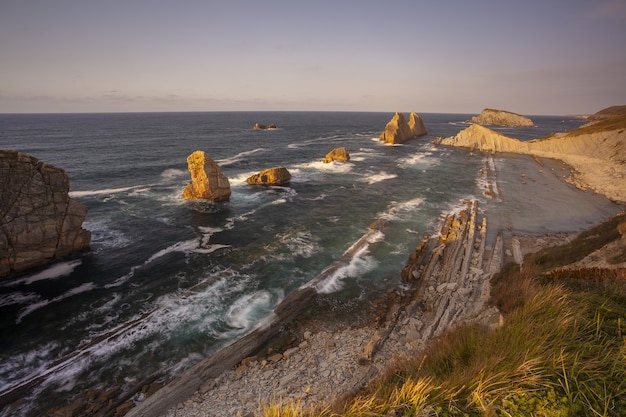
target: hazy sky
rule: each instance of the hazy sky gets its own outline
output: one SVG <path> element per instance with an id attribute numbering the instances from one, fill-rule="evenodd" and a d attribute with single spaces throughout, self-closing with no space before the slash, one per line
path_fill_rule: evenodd
<path id="1" fill-rule="evenodd" d="M 286 1 L 189 0 L 0 0 L 0 112 L 218 111 L 223 110 L 298 110 L 399 111 L 477 113 L 487 106 L 527 114 L 588 114 L 612 105 L 626 104 L 626 0 L 439 0 L 331 0 Z"/>

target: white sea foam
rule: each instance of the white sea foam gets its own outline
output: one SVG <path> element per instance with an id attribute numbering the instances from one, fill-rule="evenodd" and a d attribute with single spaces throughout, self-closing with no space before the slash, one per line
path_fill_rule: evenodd
<path id="1" fill-rule="evenodd" d="M 241 152 L 231 157 L 218 160 L 216 160 L 216 163 L 221 166 L 226 166 L 234 164 L 239 162 L 243 160 L 248 156 L 253 155 L 257 153 L 264 152 L 268 149 L 265 148 L 259 148 L 248 151 Z"/>
<path id="2" fill-rule="evenodd" d="M 19 304 L 24 304 L 32 302 L 39 299 L 39 295 L 35 293 L 26 293 L 19 292 L 15 293 L 11 293 L 5 294 L 0 295 L 0 307 Z"/>
<path id="3" fill-rule="evenodd" d="M 363 177 L 361 180 L 371 185 L 380 182 L 391 179 L 397 178 L 399 176 L 396 174 L 389 174 L 385 171 L 381 171 L 381 172 Z"/>
<path id="4" fill-rule="evenodd" d="M 82 261 L 80 260 L 74 260 L 70 261 L 56 263 L 42 271 L 25 277 L 18 280 L 3 283 L 2 286 L 15 286 L 23 284 L 29 285 L 38 281 L 50 279 L 57 279 L 71 274 L 77 266 L 81 265 Z"/>
<path id="5" fill-rule="evenodd" d="M 392 201 L 385 212 L 379 214 L 378 217 L 391 221 L 401 221 L 407 216 L 413 214 L 416 209 L 423 203 L 424 199 L 419 197 L 407 201 L 401 202 Z"/>
<path id="6" fill-rule="evenodd" d="M 429 159 L 428 156 L 432 155 L 432 152 L 425 152 L 423 153 L 416 153 L 410 156 L 403 158 L 398 159 L 397 166 L 401 168 L 406 168 L 414 166 L 418 164 L 422 164 L 426 163 L 430 164 L 434 162 L 434 159 Z"/>
<path id="7" fill-rule="evenodd" d="M 354 168 L 354 164 L 350 162 L 340 161 L 333 161 L 329 163 L 325 163 L 320 160 L 302 164 L 296 165 L 297 168 L 304 169 L 311 169 L 324 172 L 341 173 L 345 173 L 350 172 Z"/>
<path id="8" fill-rule="evenodd" d="M 318 283 L 315 287 L 318 293 L 331 293 L 339 291 L 343 288 L 343 279 L 350 277 L 355 277 L 372 270 L 379 264 L 374 258 L 369 255 L 369 245 L 367 245 L 354 254 L 349 263 L 339 268 L 330 276 L 323 281 Z"/>
<path id="9" fill-rule="evenodd" d="M 34 303 L 30 304 L 21 310 L 16 320 L 16 323 L 19 324 L 23 318 L 35 311 L 50 304 L 60 301 L 78 294 L 86 292 L 96 288 L 96 284 L 89 282 L 91 283 L 85 283 L 77 287 L 70 290 L 65 293 L 54 298 L 49 300 L 41 300 Z"/>
<path id="10" fill-rule="evenodd" d="M 188 175 L 188 172 L 184 170 L 180 169 L 169 168 L 171 169 L 169 169 L 164 170 L 161 174 L 161 178 L 166 179 L 164 180 L 169 180 L 177 178 Z"/>
<path id="11" fill-rule="evenodd" d="M 126 192 L 131 190 L 140 189 L 147 187 L 146 185 L 138 185 L 134 186 L 115 188 L 111 188 L 96 190 L 73 191 L 69 192 L 70 197 L 75 198 L 86 197 L 91 196 L 116 194 Z"/>
<path id="12" fill-rule="evenodd" d="M 114 249 L 127 247 L 133 242 L 122 232 L 113 228 L 109 224 L 101 221 L 92 222 L 88 221 L 84 223 L 83 227 L 91 232 L 91 244 L 97 254 L 104 249 Z"/>
<path id="13" fill-rule="evenodd" d="M 260 316 L 264 316 L 271 312 L 271 307 L 272 295 L 267 291 L 257 291 L 250 294 L 246 294 L 233 302 L 226 313 L 224 320 L 231 328 L 242 330 L 248 329 Z"/>

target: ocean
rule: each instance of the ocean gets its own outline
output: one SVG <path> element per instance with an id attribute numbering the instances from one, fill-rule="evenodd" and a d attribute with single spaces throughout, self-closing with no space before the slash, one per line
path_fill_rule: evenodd
<path id="1" fill-rule="evenodd" d="M 287 294 L 315 278 L 348 250 L 376 219 L 386 219 L 390 225 L 353 256 L 350 262 L 316 288 L 331 314 L 359 316 L 372 299 L 391 289 L 403 287 L 400 272 L 412 250 L 425 234 L 436 233 L 445 213 L 459 209 L 464 199 L 477 199 L 485 211 L 507 210 L 529 219 L 520 226 L 522 232 L 544 233 L 546 219 L 538 215 L 543 206 L 520 195 L 510 195 L 504 201 L 487 198 L 481 171 L 489 157 L 465 150 L 431 145 L 436 136 L 452 136 L 464 128 L 471 115 L 421 113 L 429 134 L 400 145 L 388 145 L 377 141 L 392 113 L 308 112 L 204 112 L 195 113 L 37 114 L 0 115 L 0 149 L 17 149 L 68 172 L 72 197 L 89 208 L 84 227 L 93 233 L 90 250 L 41 269 L 0 281 L 0 403 L 3 415 L 35 416 L 54 406 L 64 405 L 92 390 L 129 389 L 135 383 L 158 373 L 167 380 L 247 333 L 264 320 Z M 181 199 L 182 190 L 190 179 L 185 158 L 195 150 L 203 150 L 216 161 L 231 183 L 231 202 L 219 204 Z M 584 121 L 571 117 L 533 116 L 534 128 L 500 128 L 502 132 L 525 140 L 579 126 Z M 292 175 L 291 183 L 281 186 L 251 186 L 244 179 L 262 169 L 284 165 Z M 530 157 L 497 158 L 498 169 L 533 170 L 537 165 Z M 576 223 L 551 220 L 551 231 L 569 232 L 586 227 L 586 211 Z M 322 164 L 324 156 L 335 147 L 347 147 L 351 161 Z M 603 216 L 611 214 L 611 202 L 600 201 L 591 205 Z M 548 212 L 572 210 L 567 201 L 554 201 Z M 276 123 L 277 129 L 254 131 L 252 125 Z M 9 407 L 7 401 L 17 391 L 21 400 Z"/>

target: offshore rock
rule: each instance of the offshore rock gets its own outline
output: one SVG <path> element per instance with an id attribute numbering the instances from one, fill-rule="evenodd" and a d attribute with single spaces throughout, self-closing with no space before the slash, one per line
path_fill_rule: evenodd
<path id="1" fill-rule="evenodd" d="M 291 175 L 288 170 L 284 167 L 275 167 L 260 171 L 258 174 L 253 175 L 246 179 L 246 182 L 250 184 L 271 185 L 280 185 L 289 182 L 291 178 Z"/>
<path id="2" fill-rule="evenodd" d="M 228 178 L 222 174 L 220 167 L 205 152 L 198 150 L 188 156 L 187 161 L 192 180 L 183 191 L 182 197 L 188 199 L 205 199 L 215 203 L 218 202 L 225 202 L 229 201 L 231 194 L 230 184 Z"/>
<path id="3" fill-rule="evenodd" d="M 410 121 L 408 124 L 403 114 L 396 112 L 392 118 L 387 124 L 384 132 L 380 134 L 379 140 L 392 144 L 397 144 L 405 142 L 417 136 L 420 136 L 426 134 L 426 129 L 420 116 L 413 112 L 410 115 Z"/>
<path id="4" fill-rule="evenodd" d="M 325 156 L 324 163 L 329 163 L 335 161 L 348 161 L 350 160 L 350 156 L 348 151 L 347 151 L 345 147 L 339 147 L 341 148 L 336 148 L 334 149 Z"/>
<path id="5" fill-rule="evenodd" d="M 534 123 L 531 119 L 522 115 L 515 113 L 506 111 L 486 108 L 482 111 L 479 116 L 472 117 L 469 122 L 484 125 L 495 125 L 500 126 L 523 127 L 533 127 Z"/>
<path id="6" fill-rule="evenodd" d="M 84 205 L 75 201 L 69 197 L 69 179 L 64 170 L 44 163 L 33 157 L 16 151 L 0 151 L 0 277 L 38 267 L 60 258 L 89 248 L 91 233 L 81 227 L 88 211 Z"/>

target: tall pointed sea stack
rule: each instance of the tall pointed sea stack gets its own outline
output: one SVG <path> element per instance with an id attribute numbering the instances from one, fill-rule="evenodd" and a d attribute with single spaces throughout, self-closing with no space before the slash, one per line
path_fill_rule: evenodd
<path id="1" fill-rule="evenodd" d="M 426 134 L 426 129 L 420 116 L 413 112 L 410 115 L 410 120 L 408 124 L 402 113 L 396 112 L 392 118 L 387 124 L 384 132 L 380 135 L 379 139 L 387 143 L 396 144 L 405 142 L 412 138 Z"/>
<path id="2" fill-rule="evenodd" d="M 231 194 L 230 184 L 228 178 L 222 174 L 220 167 L 203 151 L 197 150 L 187 157 L 187 161 L 192 180 L 183 191 L 182 197 L 189 199 L 205 199 L 214 202 L 224 202 L 229 201 Z"/>

